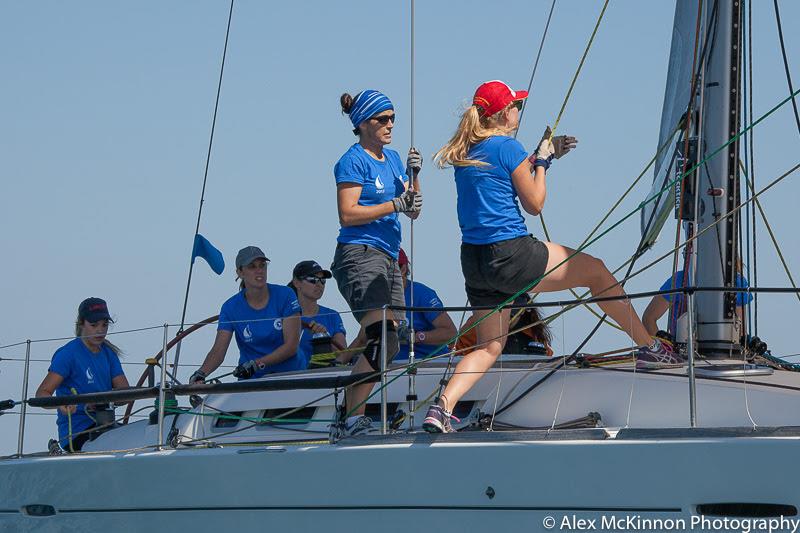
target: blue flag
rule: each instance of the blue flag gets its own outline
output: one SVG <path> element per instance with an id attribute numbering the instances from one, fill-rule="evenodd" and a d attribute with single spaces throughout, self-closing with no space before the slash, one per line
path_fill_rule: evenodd
<path id="1" fill-rule="evenodd" d="M 195 236 L 192 254 L 192 264 L 197 256 L 204 259 L 215 273 L 221 276 L 225 265 L 222 253 L 215 247 L 204 237 L 198 233 Z"/>

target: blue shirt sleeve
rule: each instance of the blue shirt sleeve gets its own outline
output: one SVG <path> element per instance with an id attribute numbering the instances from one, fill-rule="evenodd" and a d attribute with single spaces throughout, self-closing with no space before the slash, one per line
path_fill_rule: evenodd
<path id="1" fill-rule="evenodd" d="M 108 357 L 109 361 L 110 373 L 112 380 L 116 377 L 124 374 L 119 358 L 110 348 L 106 347 L 108 351 Z"/>
<path id="2" fill-rule="evenodd" d="M 681 288 L 683 285 L 683 270 L 680 270 L 675 273 L 675 289 Z M 672 294 L 665 294 L 661 295 L 665 300 L 671 303 L 677 298 L 681 298 L 683 294 L 681 293 L 674 293 Z M 672 282 L 673 284 L 673 278 L 670 277 L 663 283 L 659 290 L 662 291 L 669 290 L 673 289 Z"/>
<path id="3" fill-rule="evenodd" d="M 440 308 L 444 307 L 442 302 L 434 290 L 429 288 L 428 291 L 429 291 L 425 296 L 426 300 L 421 304 L 426 307 L 435 307 Z M 425 311 L 425 317 L 428 322 L 432 324 L 436 318 L 438 318 L 442 311 Z"/>
<path id="4" fill-rule="evenodd" d="M 521 143 L 515 139 L 511 138 L 502 143 L 498 152 L 498 159 L 502 168 L 510 176 L 513 172 L 528 156 L 528 155 Z"/>
<path id="5" fill-rule="evenodd" d="M 233 319 L 230 312 L 230 305 L 227 300 L 222 306 L 219 315 L 218 321 L 218 325 L 217 329 L 227 331 L 234 331 Z"/>
<path id="6" fill-rule="evenodd" d="M 389 158 L 393 160 L 393 163 L 402 179 L 403 183 L 407 183 L 409 181 L 405 166 L 403 165 L 400 155 L 396 151 L 387 149 L 385 152 Z"/>
<path id="7" fill-rule="evenodd" d="M 331 336 L 335 335 L 337 333 L 341 333 L 346 336 L 346 332 L 341 315 L 337 312 L 334 317 L 335 326 L 334 327 L 334 331 L 330 332 Z"/>
<path id="8" fill-rule="evenodd" d="M 341 183 L 353 183 L 363 185 L 368 171 L 363 167 L 363 163 L 355 157 L 352 157 L 348 151 L 336 164 L 334 168 L 334 174 L 337 185 Z"/>
<path id="9" fill-rule="evenodd" d="M 67 378 L 70 374 L 72 365 L 72 358 L 67 350 L 63 349 L 59 349 L 55 353 L 49 366 L 48 371 L 53 372 L 59 375 L 63 378 Z"/>
<path id="10" fill-rule="evenodd" d="M 292 316 L 301 312 L 300 306 L 294 291 L 287 287 L 284 293 L 284 301 L 281 310 L 281 316 L 284 317 Z"/>

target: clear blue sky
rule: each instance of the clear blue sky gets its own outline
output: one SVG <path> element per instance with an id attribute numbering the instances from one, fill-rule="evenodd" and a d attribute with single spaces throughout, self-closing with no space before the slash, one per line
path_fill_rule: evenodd
<path id="1" fill-rule="evenodd" d="M 163 2 L 0 2 L 0 246 L 4 253 L 0 281 L 0 346 L 22 340 L 71 336 L 77 303 L 89 295 L 107 298 L 119 331 L 180 320 L 228 10 L 228 1 Z M 236 290 L 232 265 L 236 250 L 245 245 L 260 245 L 271 259 L 269 282 L 287 283 L 294 263 L 308 258 L 330 265 L 338 229 L 332 165 L 355 139 L 337 104 L 340 93 L 376 87 L 394 99 L 398 120 L 392 147 L 405 154 L 410 136 L 409 1 L 261 2 L 238 0 L 235 8 L 201 230 L 223 252 L 229 268 L 218 277 L 203 263 L 197 264 L 189 301 L 189 322 L 217 314 L 220 304 Z M 580 148 L 555 164 L 549 175 L 546 219 L 555 241 L 576 246 L 650 159 L 656 148 L 675 2 L 612 0 L 559 129 L 580 138 Z M 452 172 L 434 170 L 430 157 L 453 132 L 461 108 L 481 81 L 500 78 L 519 88 L 527 86 L 550 0 L 417 2 L 415 143 L 427 159 L 422 175 L 426 209 L 415 226 L 416 279 L 435 288 L 447 305 L 463 305 L 465 297 L 458 259 L 459 239 Z M 519 139 L 532 149 L 546 123 L 553 122 L 603 2 L 559 0 Z M 757 2 L 754 29 L 757 115 L 788 95 L 770 2 Z M 757 182 L 763 183 L 797 163 L 799 137 L 788 105 L 755 131 Z M 762 198 L 791 267 L 800 265 L 795 213 L 799 186 L 792 178 Z M 797 352 L 791 330 L 799 305 L 791 296 L 761 297 L 761 333 L 778 353 Z M 638 216 L 589 250 L 615 268 L 628 258 L 638 238 Z M 125 351 L 125 363 L 139 363 L 160 349 L 161 330 L 112 337 Z M 557 352 L 574 348 L 594 322 L 583 309 L 554 324 Z M 759 234 L 759 284 L 787 284 L 764 231 Z M 213 329 L 185 343 L 180 376 L 184 379 L 209 350 Z M 0 360 L 0 397 L 20 398 L 22 363 Z M 27 449 L 41 449 L 56 426 L 51 416 L 34 416 L 29 422 Z M 596 352 L 625 345 L 626 337 L 605 327 L 586 348 Z M 669 274 L 667 264 L 631 281 L 630 291 L 653 290 Z M 17 417 L 1 416 L 0 455 L 15 449 Z M 786 36 L 794 79 L 800 81 L 800 37 L 790 30 Z M 611 220 L 637 207 L 650 185 L 650 173 Z M 785 29 L 800 18 L 800 3 L 781 1 Z M 34 343 L 33 358 L 46 359 L 65 341 Z M 346 310 L 334 284 L 329 284 L 322 304 Z M 31 395 L 47 370 L 44 362 L 31 368 Z M 670 222 L 656 250 L 666 250 L 674 229 Z M 3 359 L 24 356 L 23 347 L 0 350 Z M 127 376 L 135 382 L 142 366 L 126 364 Z M 529 216 L 529 230 L 541 237 L 540 222 Z M 352 336 L 355 322 L 348 316 L 345 321 Z M 237 360 L 234 345 L 226 362 Z"/>

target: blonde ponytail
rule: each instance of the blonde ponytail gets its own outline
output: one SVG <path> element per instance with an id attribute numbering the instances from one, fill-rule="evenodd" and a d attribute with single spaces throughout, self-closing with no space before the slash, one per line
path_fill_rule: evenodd
<path id="1" fill-rule="evenodd" d="M 489 117 L 480 117 L 479 106 L 473 105 L 469 106 L 462 115 L 457 130 L 449 142 L 434 155 L 434 162 L 440 169 L 449 166 L 489 166 L 485 162 L 468 158 L 468 153 L 474 145 L 496 135 L 506 135 L 513 131 L 513 128 L 504 127 L 500 125 L 508 109 L 514 105 L 513 101 L 502 110 Z"/>

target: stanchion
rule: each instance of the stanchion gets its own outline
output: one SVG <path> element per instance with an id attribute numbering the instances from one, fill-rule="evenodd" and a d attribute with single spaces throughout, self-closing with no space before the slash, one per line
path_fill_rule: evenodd
<path id="1" fill-rule="evenodd" d="M 30 355 L 31 341 L 29 338 L 26 342 L 26 351 L 24 367 L 22 394 L 22 400 L 20 403 L 20 416 L 18 436 L 17 456 L 22 457 L 23 453 L 27 403 L 28 393 L 29 368 L 30 364 Z"/>
<path id="2" fill-rule="evenodd" d="M 158 449 L 161 450 L 165 449 L 163 432 L 164 426 L 165 404 L 166 368 L 167 364 L 168 325 L 166 322 L 163 326 L 164 330 L 163 337 L 163 347 L 161 365 L 161 377 L 159 387 L 158 426 Z"/>

